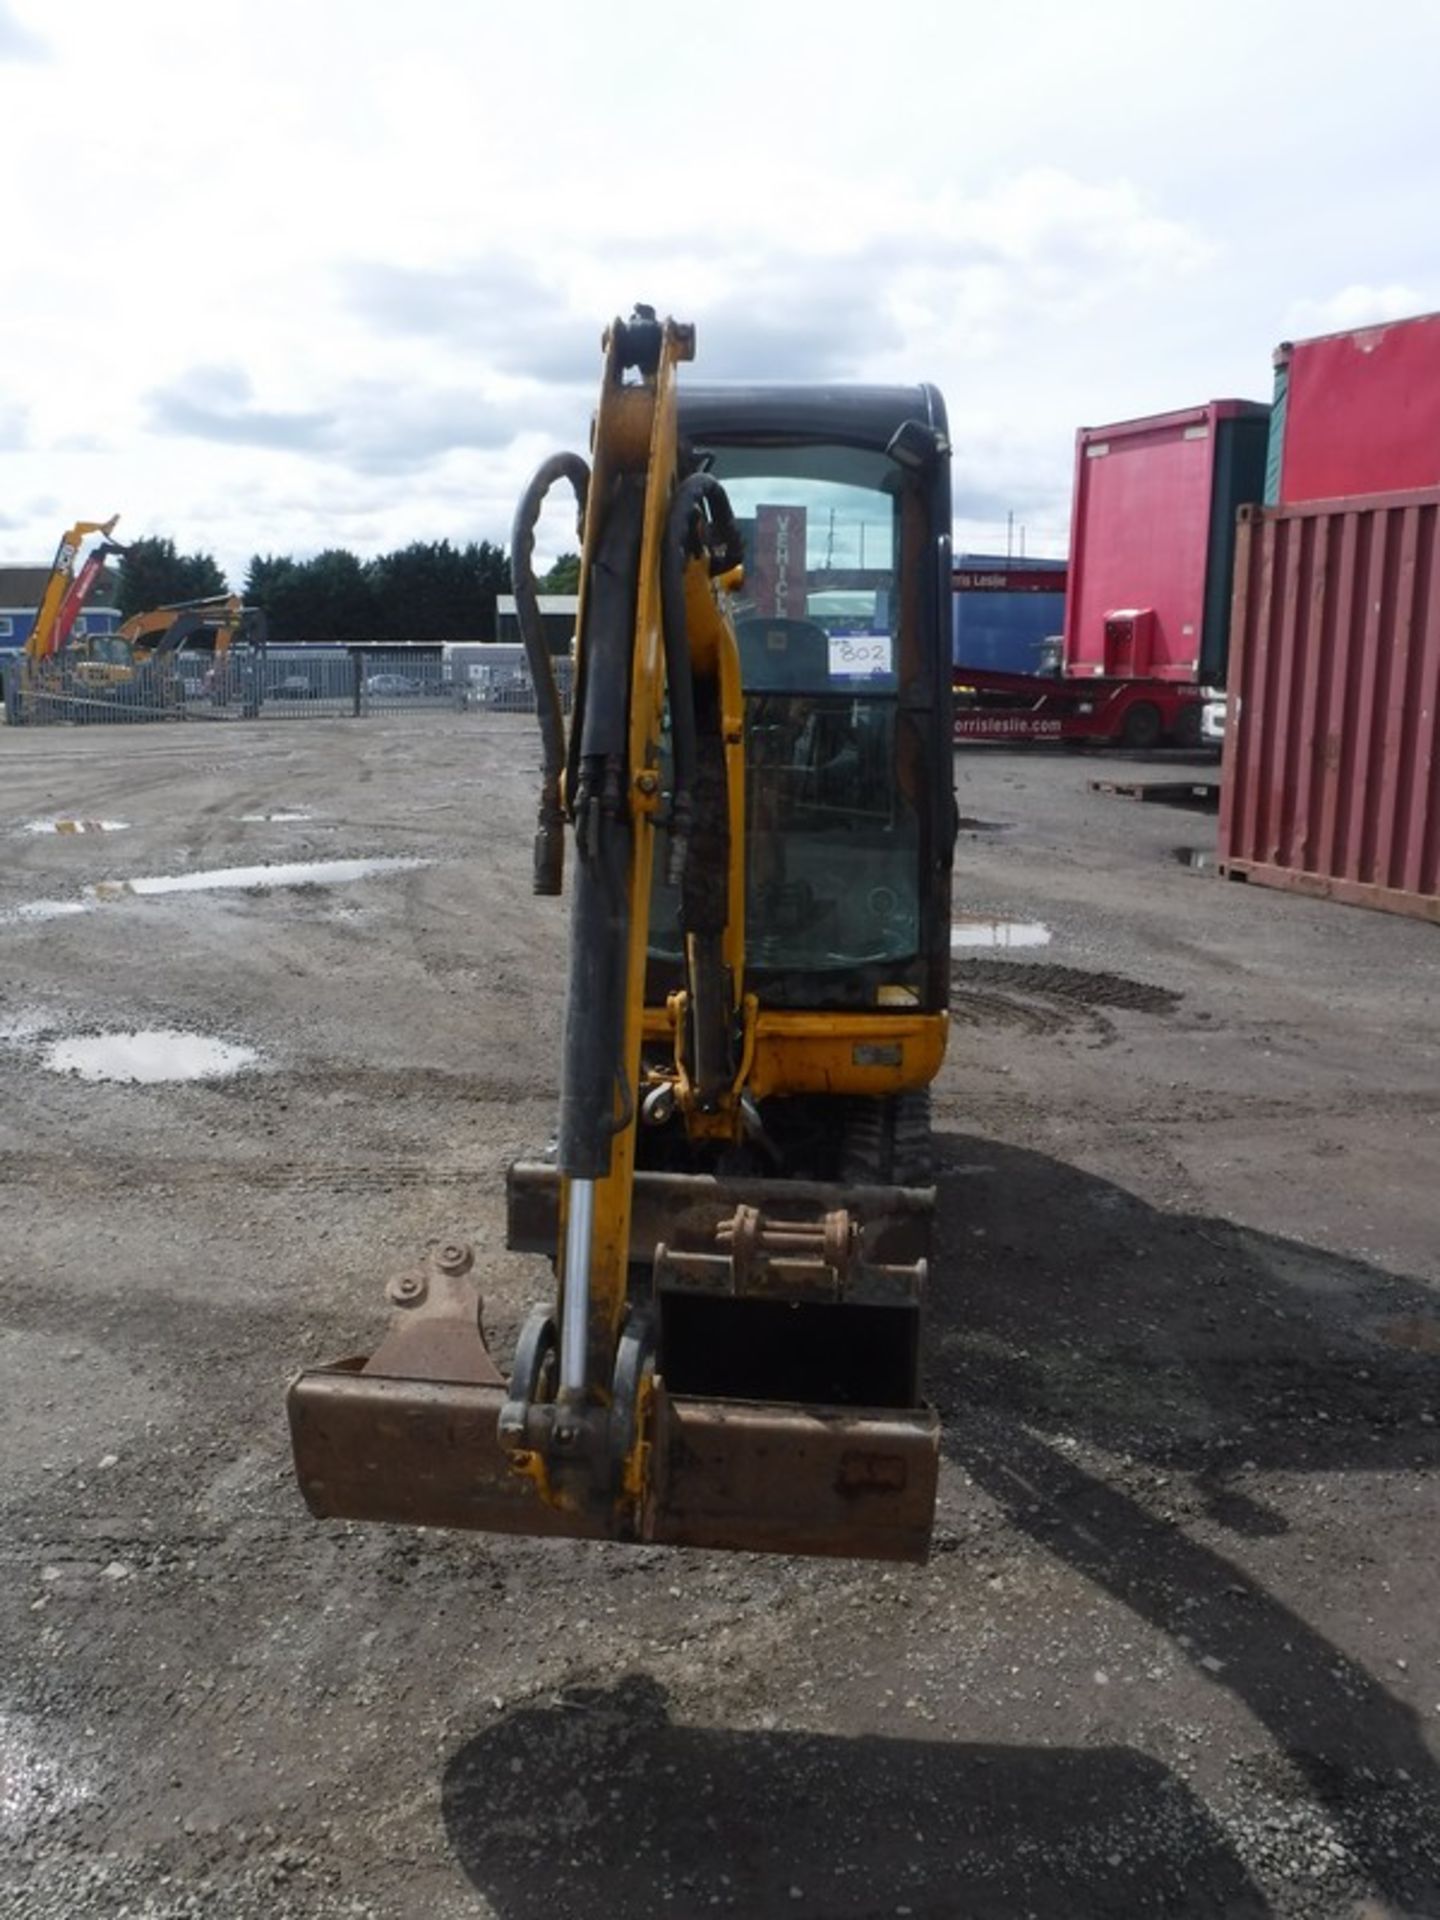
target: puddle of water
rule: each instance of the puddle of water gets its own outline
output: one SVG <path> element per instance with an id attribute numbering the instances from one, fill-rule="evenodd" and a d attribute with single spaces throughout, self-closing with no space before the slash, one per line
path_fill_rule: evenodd
<path id="1" fill-rule="evenodd" d="M 970 948 L 1015 948 L 1047 946 L 1052 940 L 1051 930 L 1041 922 L 964 916 L 952 922 L 950 943 L 952 951 Z"/>
<path id="2" fill-rule="evenodd" d="M 44 1065 L 52 1071 L 75 1074 L 83 1080 L 154 1084 L 226 1077 L 254 1064 L 259 1057 L 255 1049 L 177 1030 L 158 1029 L 84 1036 L 53 1041 L 42 1053 Z"/>
<path id="3" fill-rule="evenodd" d="M 0 1832 L 18 1836 L 45 1819 L 78 1806 L 90 1796 L 92 1786 L 79 1772 L 65 1767 L 41 1749 L 38 1725 L 27 1716 L 7 1713 L 0 1715 Z"/>
<path id="4" fill-rule="evenodd" d="M 271 889 L 345 884 L 376 875 L 416 869 L 432 864 L 428 858 L 395 856 L 299 863 L 279 863 L 203 871 L 181 875 L 140 877 L 133 880 L 99 882 L 83 890 L 82 898 L 72 901 L 39 900 L 0 912 L 0 924 L 45 921 L 85 913 L 93 903 L 140 895 L 157 895 L 218 890 Z"/>
<path id="5" fill-rule="evenodd" d="M 84 913 L 87 909 L 85 901 L 52 901 L 42 900 L 24 904 L 6 911 L 0 918 L 7 921 L 20 921 L 24 922 L 43 921 Z"/>
<path id="6" fill-rule="evenodd" d="M 126 831 L 130 823 L 121 821 L 101 820 L 57 819 L 53 820 L 37 820 L 26 823 L 26 831 L 35 834 L 52 834 L 69 835 Z"/>
<path id="7" fill-rule="evenodd" d="M 340 860 L 267 864 L 202 871 L 178 875 L 141 877 L 126 881 L 101 882 L 86 890 L 89 899 L 108 900 L 134 895 L 157 895 L 218 890 L 265 889 L 343 884 L 376 875 L 416 869 L 431 864 L 426 858 L 395 856 Z"/>
<path id="8" fill-rule="evenodd" d="M 312 821 L 314 817 L 311 813 L 304 811 L 277 811 L 249 813 L 238 817 L 242 823 L 303 823 Z"/>

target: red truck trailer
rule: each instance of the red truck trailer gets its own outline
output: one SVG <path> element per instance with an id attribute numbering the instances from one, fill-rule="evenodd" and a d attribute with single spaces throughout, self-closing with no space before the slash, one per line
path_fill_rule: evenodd
<path id="1" fill-rule="evenodd" d="M 1260 403 L 1224 399 L 1208 405 L 1078 432 L 1070 562 L 1060 671 L 1047 677 L 960 670 L 956 676 L 955 741 L 1041 739 L 1120 744 L 1138 748 L 1199 742 L 1202 701 L 1224 683 L 1237 508 L 1263 496 L 1270 408 Z"/>
<path id="2" fill-rule="evenodd" d="M 1440 488 L 1440 314 L 1429 314 L 1281 345 L 1274 354 L 1275 387 L 1264 503 L 1281 506 Z"/>

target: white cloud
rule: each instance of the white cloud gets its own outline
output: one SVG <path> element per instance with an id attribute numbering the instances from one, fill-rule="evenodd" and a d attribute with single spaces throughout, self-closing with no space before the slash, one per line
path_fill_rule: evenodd
<path id="1" fill-rule="evenodd" d="M 1440 281 L 1427 292 L 1411 285 L 1393 284 L 1379 286 L 1353 284 L 1326 298 L 1297 301 L 1289 310 L 1288 329 L 1298 338 L 1382 323 L 1433 311 L 1440 306 Z"/>
<path id="2" fill-rule="evenodd" d="M 12 7 L 4 0 L 0 0 L 0 62 L 38 62 L 49 58 L 49 50 L 43 40 L 16 18 Z"/>
<path id="3" fill-rule="evenodd" d="M 127 0 L 123 34 L 103 0 L 75 0 L 26 18 L 0 0 L 0 90 L 11 156 L 45 154 L 5 194 L 13 274 L 0 320 L 10 425 L 24 408 L 28 445 L 6 444 L 0 404 L 0 494 L 13 518 L 42 490 L 69 516 L 124 510 L 124 527 L 214 547 L 234 571 L 252 551 L 388 545 L 410 537 L 507 538 L 511 504 L 529 468 L 551 442 L 583 445 L 604 322 L 643 299 L 698 325 L 697 377 L 934 379 L 951 405 L 962 540 L 994 545 L 1010 506 L 1028 519 L 1032 544 L 1064 545 L 1074 427 L 1232 393 L 1264 397 L 1277 339 L 1410 310 L 1433 276 L 1428 216 L 1440 182 L 1430 78 L 1440 62 L 1440 15 L 1419 0 L 1397 0 L 1357 38 L 1340 0 L 1313 0 L 1306 33 L 1246 0 L 1211 0 L 1202 17 L 1136 0 L 1028 0 L 1023 18 L 905 0 L 883 19 L 844 0 L 730 0 L 718 63 L 708 17 L 656 30 L 640 0 L 551 0 L 541 14 L 441 0 L 205 0 Z M 49 551 L 56 531 L 42 514 L 4 537 L 13 557 Z"/>
<path id="4" fill-rule="evenodd" d="M 0 398 L 0 448 L 9 451 L 24 449 L 29 443 L 29 409 L 21 403 Z"/>

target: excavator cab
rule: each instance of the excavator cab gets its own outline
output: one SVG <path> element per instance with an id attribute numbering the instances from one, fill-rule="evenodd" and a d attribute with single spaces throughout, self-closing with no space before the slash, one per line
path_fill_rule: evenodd
<path id="1" fill-rule="evenodd" d="M 948 697 L 949 581 L 942 571 L 948 553 L 950 501 L 943 404 L 933 388 L 783 388 L 681 390 L 681 439 L 725 490 L 742 537 L 743 580 L 731 598 L 744 704 L 746 780 L 746 970 L 762 1008 L 867 1013 L 903 1007 L 935 1016 L 942 1033 L 949 978 L 949 872 L 953 825 L 950 748 L 938 731 Z M 921 1089 L 933 1075 L 934 1061 L 923 1070 L 902 1069 L 895 1088 Z"/>
<path id="2" fill-rule="evenodd" d="M 301 1374 L 289 1394 L 297 1475 L 316 1514 L 712 1547 L 909 1559 L 925 1555 L 933 1514 L 940 1433 L 920 1387 L 930 1216 L 928 1088 L 943 1059 L 947 1028 L 951 851 L 949 453 L 943 402 L 932 387 L 687 387 L 676 376 L 694 350 L 693 331 L 640 310 L 610 328 L 590 465 L 569 454 L 547 463 L 520 504 L 513 545 L 517 600 L 539 698 L 544 761 L 535 854 L 536 891 L 559 892 L 572 842 L 571 931 L 557 1148 L 509 1172 L 508 1243 L 553 1261 L 557 1288 L 525 1325 L 507 1379 L 489 1356 L 469 1249 L 453 1244 L 391 1286 L 392 1327 L 374 1355 Z M 539 631 L 531 558 L 541 500 L 559 480 L 575 487 L 584 537 L 574 710 L 567 732 Z"/>

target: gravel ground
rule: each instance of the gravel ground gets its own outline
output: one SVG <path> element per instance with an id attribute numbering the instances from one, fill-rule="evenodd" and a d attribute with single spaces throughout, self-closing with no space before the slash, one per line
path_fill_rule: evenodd
<path id="1" fill-rule="evenodd" d="M 1435 928 L 1215 881 L 1176 854 L 1213 844 L 1212 818 L 1090 792 L 1123 762 L 979 748 L 961 754 L 956 913 L 1044 924 L 1050 943 L 959 956 L 953 1043 L 938 1091 L 941 1214 L 930 1323 L 930 1385 L 947 1427 L 937 1551 L 919 1570 L 426 1535 L 311 1522 L 289 1475 L 282 1392 L 296 1365 L 360 1349 L 383 1325 L 382 1284 L 425 1241 L 472 1239 L 502 1352 L 547 1275 L 503 1249 L 502 1168 L 551 1130 L 565 909 L 527 893 L 535 741 L 523 717 L 447 715 L 328 723 L 0 733 L 0 1381 L 6 1445 L 0 1556 L 0 1911 L 32 1920 L 195 1915 L 544 1920 L 611 1914 L 862 1920 L 880 1916 L 1440 1916 L 1440 1609 L 1434 1604 L 1440 1400 L 1440 943 Z M 232 1077 L 176 1086 L 99 1083 L 62 1071 L 61 1041 L 141 1028 L 206 1036 L 256 1055 Z M 375 858 L 420 862 L 356 877 L 147 894 L 114 884 L 248 866 Z M 59 817 L 116 824 L 90 833 L 28 831 Z"/>

